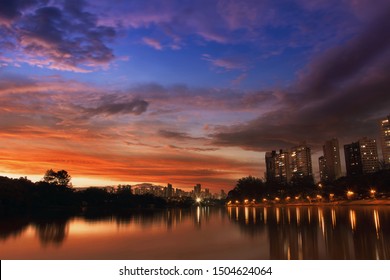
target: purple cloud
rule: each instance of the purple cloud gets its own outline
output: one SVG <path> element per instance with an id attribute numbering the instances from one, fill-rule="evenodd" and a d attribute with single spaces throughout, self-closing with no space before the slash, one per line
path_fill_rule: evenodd
<path id="1" fill-rule="evenodd" d="M 100 107 L 90 109 L 86 109 L 89 115 L 106 115 L 127 114 L 140 115 L 146 111 L 149 104 L 147 101 L 136 99 L 128 102 L 116 103 L 109 103 L 98 106 Z"/>
<path id="2" fill-rule="evenodd" d="M 382 10 L 382 16 L 373 21 L 357 35 L 342 46 L 335 47 L 327 51 L 320 57 L 309 64 L 309 72 L 305 74 L 296 87 L 274 95 L 279 97 L 279 106 L 260 116 L 250 121 L 239 124 L 217 127 L 211 135 L 214 145 L 237 146 L 249 150 L 267 151 L 272 149 L 287 148 L 305 140 L 318 147 L 328 138 L 339 137 L 347 141 L 352 141 L 364 136 L 376 137 L 378 131 L 377 120 L 389 114 L 390 102 L 389 94 L 390 90 L 390 39 L 385 35 L 390 28 L 390 7 Z"/>
<path id="3" fill-rule="evenodd" d="M 202 59 L 207 61 L 211 63 L 214 67 L 223 69 L 227 71 L 234 70 L 239 70 L 244 71 L 248 69 L 249 67 L 249 59 L 241 55 L 232 56 L 217 58 L 213 58 L 211 55 L 207 54 L 202 54 Z"/>
<path id="4" fill-rule="evenodd" d="M 162 50 L 163 48 L 160 42 L 155 39 L 148 37 L 144 37 L 143 40 L 144 43 L 149 46 L 157 50 Z"/>
<path id="5" fill-rule="evenodd" d="M 6 53 L 12 53 L 15 61 L 28 63 L 34 65 L 55 69 L 83 72 L 90 71 L 97 67 L 107 66 L 114 58 L 113 51 L 105 44 L 116 37 L 116 31 L 110 27 L 98 25 L 96 16 L 84 10 L 86 3 L 83 1 L 66 1 L 58 6 L 43 6 L 48 1 L 19 1 L 12 7 L 12 11 L 8 12 L 9 18 L 14 15 L 10 24 L 11 28 L 4 27 L 0 28 L 1 35 L 7 34 L 12 37 L 7 42 L 14 42 L 16 47 L 12 50 L 6 49 Z M 28 6 L 29 10 L 22 10 Z"/>

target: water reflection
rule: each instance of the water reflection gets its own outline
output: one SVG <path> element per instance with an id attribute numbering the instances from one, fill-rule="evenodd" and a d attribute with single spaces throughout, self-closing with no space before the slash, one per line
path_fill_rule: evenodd
<path id="1" fill-rule="evenodd" d="M 390 259 L 390 207 L 258 207 L 241 207 L 213 208 L 200 206 L 186 209 L 169 209 L 158 211 L 139 211 L 118 215 L 105 215 L 90 213 L 80 217 L 17 217 L 0 218 L 0 258 L 5 259 L 13 254 L 15 246 L 20 246 L 21 251 L 26 250 L 26 255 L 22 252 L 13 258 L 31 258 L 31 254 L 39 258 L 63 258 L 132 259 L 285 259 Z M 84 258 L 79 255 L 81 246 L 85 252 Z M 101 248 L 97 256 L 94 251 L 95 247 Z"/>
<path id="2" fill-rule="evenodd" d="M 294 207 L 256 208 L 255 212 L 248 212 L 254 215 L 268 212 L 268 223 L 264 218 L 250 224 L 245 221 L 250 220 L 255 220 L 245 216 L 245 220 L 239 218 L 243 209 L 237 207 L 235 212 L 237 216 L 229 217 L 239 225 L 243 233 L 251 235 L 267 230 L 270 247 L 269 252 L 270 259 L 390 259 L 390 209 L 386 207 L 379 208 L 369 207 L 357 207 L 353 209 L 338 207 Z"/>
<path id="3" fill-rule="evenodd" d="M 374 220 L 376 232 L 377 234 L 377 238 L 379 238 L 380 222 L 379 214 L 378 210 L 374 210 L 373 212 L 374 216 Z"/>
<path id="4" fill-rule="evenodd" d="M 40 240 L 42 245 L 45 246 L 51 245 L 60 246 L 67 236 L 69 231 L 68 223 L 68 219 L 57 219 L 55 220 L 40 220 L 35 223 L 36 233 Z"/>

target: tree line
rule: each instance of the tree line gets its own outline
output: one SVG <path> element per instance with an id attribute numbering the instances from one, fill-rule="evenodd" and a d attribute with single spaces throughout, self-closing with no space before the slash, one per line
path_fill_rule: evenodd
<path id="1" fill-rule="evenodd" d="M 227 200 L 237 200 L 242 202 L 246 199 L 260 201 L 264 199 L 268 199 L 292 197 L 300 197 L 304 198 L 319 195 L 327 198 L 331 193 L 337 198 L 345 198 L 348 191 L 354 192 L 354 198 L 367 198 L 370 194 L 370 190 L 375 190 L 377 195 L 382 195 L 386 197 L 390 194 L 390 170 L 381 170 L 376 173 L 342 177 L 332 182 L 315 184 L 312 176 L 300 177 L 293 178 L 289 184 L 282 184 L 275 182 L 266 182 L 259 178 L 251 176 L 244 177 L 238 180 L 235 187 L 228 193 Z"/>
<path id="2" fill-rule="evenodd" d="M 77 190 L 71 186 L 71 177 L 66 170 L 55 171 L 51 169 L 44 174 L 43 180 L 34 183 L 25 177 L 14 179 L 6 177 L 0 177 L 0 213 L 16 213 L 47 212 L 65 212 L 78 213 L 84 210 L 91 211 L 123 211 L 136 208 L 161 208 L 166 207 L 166 202 L 164 199 L 150 195 L 133 195 L 130 186 L 120 186 L 114 191 L 93 187 L 82 190 Z"/>

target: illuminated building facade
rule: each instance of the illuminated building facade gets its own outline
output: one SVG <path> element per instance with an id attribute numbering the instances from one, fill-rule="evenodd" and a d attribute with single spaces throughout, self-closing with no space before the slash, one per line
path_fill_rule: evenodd
<path id="1" fill-rule="evenodd" d="M 379 170 L 379 164 L 376 140 L 365 137 L 356 142 L 350 144 L 344 145 L 345 159 L 346 163 L 347 175 L 349 176 L 362 174 L 373 173 Z"/>
<path id="2" fill-rule="evenodd" d="M 384 162 L 386 165 L 390 165 L 390 115 L 384 119 L 380 121 L 381 138 L 381 142 L 383 158 Z"/>
<path id="3" fill-rule="evenodd" d="M 291 148 L 290 158 L 291 172 L 292 176 L 296 177 L 301 178 L 308 176 L 312 176 L 312 170 L 311 151 L 310 147 L 304 144 Z"/>
<path id="4" fill-rule="evenodd" d="M 290 165 L 289 158 L 290 160 L 289 153 L 286 151 L 280 150 L 278 154 L 276 151 L 266 153 L 265 157 L 266 165 L 266 178 L 268 182 L 276 182 L 281 184 L 285 184 L 289 183 L 291 179 Z"/>
<path id="5" fill-rule="evenodd" d="M 377 148 L 376 140 L 374 139 L 370 139 L 365 137 L 359 140 L 360 152 L 362 164 L 362 168 L 363 174 L 372 173 L 377 172 L 379 169 L 379 162 Z"/>

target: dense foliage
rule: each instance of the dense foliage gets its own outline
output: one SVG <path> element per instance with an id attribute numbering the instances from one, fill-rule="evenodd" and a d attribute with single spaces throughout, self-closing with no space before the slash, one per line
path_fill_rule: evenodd
<path id="1" fill-rule="evenodd" d="M 133 195 L 130 186 L 120 187 L 115 191 L 109 192 L 108 190 L 99 188 L 89 188 L 79 191 L 70 186 L 70 175 L 65 171 L 54 172 L 53 170 L 48 170 L 45 175 L 44 180 L 39 182 L 34 183 L 25 178 L 13 179 L 6 177 L 0 177 L 0 213 L 19 213 L 42 212 L 70 212 L 75 213 L 82 211 L 121 211 L 134 208 L 161 208 L 166 206 L 166 201 L 161 198 L 149 195 Z"/>
<path id="2" fill-rule="evenodd" d="M 329 198 L 329 194 L 333 194 L 337 197 L 341 198 L 345 198 L 347 192 L 351 191 L 355 194 L 355 198 L 365 198 L 370 196 L 370 190 L 375 189 L 377 196 L 388 196 L 390 193 L 390 170 L 381 170 L 377 172 L 370 174 L 342 177 L 335 181 L 326 183 L 316 184 L 311 176 L 303 177 L 294 177 L 289 184 L 279 184 L 275 182 L 263 182 L 261 179 L 250 176 L 239 179 L 235 187 L 228 194 L 228 200 L 237 200 L 241 202 L 246 199 L 250 200 L 254 199 L 258 201 L 265 199 L 278 197 L 280 198 L 293 197 L 297 196 L 301 197 L 321 195 Z"/>

